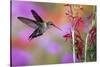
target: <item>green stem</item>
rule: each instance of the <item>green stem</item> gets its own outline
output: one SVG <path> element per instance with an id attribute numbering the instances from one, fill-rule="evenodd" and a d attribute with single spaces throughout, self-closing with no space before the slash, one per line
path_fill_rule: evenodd
<path id="1" fill-rule="evenodd" d="M 87 55 L 87 48 L 88 36 L 89 34 L 87 32 L 85 43 L 85 49 L 84 60 L 86 63 Z"/>
<path id="2" fill-rule="evenodd" d="M 75 50 L 74 39 L 74 30 L 72 30 L 72 37 L 73 49 L 73 61 L 75 64 L 76 59 L 75 61 Z"/>

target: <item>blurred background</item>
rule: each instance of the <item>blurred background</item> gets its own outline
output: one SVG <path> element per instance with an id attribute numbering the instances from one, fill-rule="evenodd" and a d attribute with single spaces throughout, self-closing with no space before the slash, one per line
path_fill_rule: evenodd
<path id="1" fill-rule="evenodd" d="M 11 47 L 12 45 L 12 65 L 16 66 L 31 65 L 49 64 L 67 63 L 72 63 L 73 61 L 72 43 L 70 43 L 70 40 L 68 41 L 63 37 L 66 33 L 70 33 L 70 31 L 72 28 L 72 24 L 69 22 L 71 22 L 66 16 L 65 11 L 66 13 L 66 9 L 64 5 L 65 4 L 48 3 L 36 2 L 26 1 L 28 2 L 22 1 L 12 1 L 12 7 L 11 5 L 12 11 L 11 15 L 12 21 L 12 33 L 11 37 L 12 36 L 11 40 L 12 42 Z M 33 19 L 35 20 L 31 13 L 31 9 L 35 10 L 42 18 L 43 20 L 48 21 L 53 21 L 54 24 L 63 30 L 64 31 L 61 31 L 53 27 L 52 28 L 47 30 L 43 35 L 36 38 L 30 41 L 29 42 L 28 38 L 35 29 L 31 28 L 23 23 L 19 20 L 16 18 L 19 17 L 19 16 L 28 18 Z M 83 6 L 82 4 L 82 6 L 85 10 L 79 15 L 86 17 L 90 11 L 93 11 L 93 6 Z M 89 24 L 80 24 L 80 28 L 79 26 L 80 31 L 88 32 L 89 27 L 85 25 L 88 25 Z M 76 7 L 80 5 L 72 5 Z M 85 36 L 84 34 L 83 37 Z"/>

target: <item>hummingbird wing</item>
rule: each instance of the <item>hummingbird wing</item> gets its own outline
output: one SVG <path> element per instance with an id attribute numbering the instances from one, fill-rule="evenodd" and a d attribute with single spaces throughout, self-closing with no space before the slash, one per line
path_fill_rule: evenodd
<path id="1" fill-rule="evenodd" d="M 37 22 L 31 19 L 30 19 L 23 17 L 17 17 L 18 19 L 27 25 L 32 28 L 36 28 L 35 29 L 39 26 L 37 26 Z"/>
<path id="2" fill-rule="evenodd" d="M 42 18 L 33 10 L 31 10 L 33 16 L 36 20 L 38 22 L 42 22 L 40 23 L 44 22 Z"/>

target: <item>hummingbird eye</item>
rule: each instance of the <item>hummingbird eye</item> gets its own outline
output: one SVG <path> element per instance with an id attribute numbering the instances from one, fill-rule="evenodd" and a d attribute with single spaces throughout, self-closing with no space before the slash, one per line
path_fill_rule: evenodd
<path id="1" fill-rule="evenodd" d="M 51 25 L 53 25 L 52 22 Z"/>

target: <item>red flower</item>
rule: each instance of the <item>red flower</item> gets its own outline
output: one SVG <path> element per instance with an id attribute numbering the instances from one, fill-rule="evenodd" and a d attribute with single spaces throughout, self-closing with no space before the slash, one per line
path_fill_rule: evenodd
<path id="1" fill-rule="evenodd" d="M 93 13 L 89 13 L 91 14 L 86 18 L 89 20 L 93 19 L 94 18 Z"/>
<path id="2" fill-rule="evenodd" d="M 92 46 L 96 39 L 96 27 L 94 25 L 91 30 L 89 32 L 89 46 L 91 47 Z"/>
<path id="3" fill-rule="evenodd" d="M 65 14 L 70 18 L 74 19 L 75 17 L 68 13 Z"/>
<path id="4" fill-rule="evenodd" d="M 78 59 L 82 59 L 83 51 L 83 46 L 84 48 L 83 43 L 83 41 L 81 37 L 82 36 L 76 35 L 75 37 L 75 41 L 76 51 L 76 55 Z"/>
<path id="5" fill-rule="evenodd" d="M 83 11 L 83 7 L 81 6 L 80 5 L 79 9 L 76 9 L 77 13 L 77 15 L 73 15 L 73 9 L 74 11 L 73 6 L 72 6 L 68 4 L 63 5 L 66 6 L 66 10 L 67 9 L 65 14 L 66 14 L 68 20 L 69 18 L 69 22 L 73 23 L 72 24 L 72 27 L 74 31 L 74 39 L 75 42 L 74 43 L 75 47 L 76 51 L 75 49 L 76 56 L 81 62 L 83 54 L 85 47 L 84 46 L 84 42 L 82 37 L 81 36 L 80 31 L 82 33 L 83 32 L 83 28 L 85 24 L 85 20 L 86 21 L 92 22 L 92 19 L 96 18 L 95 17 L 93 13 L 94 12 L 90 12 L 88 16 L 84 18 L 83 16 L 82 18 L 83 14 L 81 17 L 81 11 Z M 96 26 L 92 27 L 93 28 L 89 31 L 88 42 L 89 40 L 88 44 L 89 42 L 89 47 L 93 45 L 96 40 Z M 67 41 L 69 39 L 73 39 L 72 37 L 72 33 L 68 34 L 66 34 L 63 36 Z M 72 44 L 72 41 L 71 42 Z"/>
<path id="6" fill-rule="evenodd" d="M 67 34 L 62 37 L 66 38 L 66 40 L 70 38 L 71 39 L 72 39 L 72 35 L 71 34 Z"/>
<path id="7" fill-rule="evenodd" d="M 79 31 L 77 30 L 75 30 L 74 39 L 75 37 L 75 41 L 74 45 L 75 43 L 76 53 L 76 57 L 81 60 L 82 59 L 83 51 L 83 46 L 84 48 L 83 44 L 83 40 L 81 36 Z M 64 39 L 65 38 L 67 39 L 65 40 L 72 39 L 72 34 L 71 33 L 69 34 L 64 35 Z M 72 42 L 71 41 L 71 43 L 72 43 Z"/>

